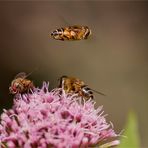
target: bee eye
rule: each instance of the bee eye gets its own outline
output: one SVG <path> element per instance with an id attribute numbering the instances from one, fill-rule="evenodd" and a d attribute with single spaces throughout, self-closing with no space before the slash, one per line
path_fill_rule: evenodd
<path id="1" fill-rule="evenodd" d="M 19 87 L 19 83 L 15 83 L 15 87 L 18 88 Z"/>
<path id="2" fill-rule="evenodd" d="M 10 85 L 9 90 L 11 94 L 16 94 L 17 91 L 16 87 L 13 86 L 12 88 Z"/>

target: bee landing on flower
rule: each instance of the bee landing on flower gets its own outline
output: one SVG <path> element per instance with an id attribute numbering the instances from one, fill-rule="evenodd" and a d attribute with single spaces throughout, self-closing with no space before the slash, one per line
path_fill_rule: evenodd
<path id="1" fill-rule="evenodd" d="M 92 89 L 88 87 L 89 86 L 85 84 L 84 81 L 80 80 L 79 78 L 67 76 L 61 76 L 59 79 L 59 87 L 63 89 L 64 90 L 66 94 L 79 94 L 77 95 L 83 97 L 88 100 L 89 99 L 93 99 L 94 97 L 93 92 L 94 92 L 101 95 L 105 96 L 106 95 L 98 91 Z"/>
<path id="2" fill-rule="evenodd" d="M 18 73 L 15 77 L 13 81 L 12 79 L 11 86 L 9 88 L 10 93 L 16 95 L 14 94 L 25 93 L 29 92 L 29 90 L 34 88 L 34 85 L 32 81 L 28 79 L 27 80 L 28 75 L 26 73 L 22 72 L 20 73 Z"/>

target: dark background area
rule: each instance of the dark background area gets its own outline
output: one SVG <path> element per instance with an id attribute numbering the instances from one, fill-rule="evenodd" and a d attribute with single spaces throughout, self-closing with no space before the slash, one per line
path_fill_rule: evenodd
<path id="1" fill-rule="evenodd" d="M 50 89 L 51 89 L 57 86 L 57 79 L 62 75 L 68 75 L 77 77 L 83 80 L 92 88 L 101 91 L 108 95 L 105 97 L 96 94 L 97 105 L 103 105 L 105 111 L 108 115 L 107 119 L 113 122 L 116 131 L 120 132 L 124 127 L 129 110 L 134 110 L 138 116 L 139 124 L 139 129 L 141 141 L 141 147 L 145 148 L 148 147 L 147 134 L 148 116 L 147 118 L 148 108 L 148 2 L 114 2 L 80 1 L 76 1 L 36 2 L 0 2 L 0 3 L 0 111 L 1 113 L 3 108 L 9 108 L 12 106 L 13 98 L 9 93 L 8 89 L 11 81 L 17 73 L 22 72 L 28 73 L 34 71 L 31 76 L 28 78 L 32 79 L 37 86 L 41 86 L 43 81 L 50 81 Z M 69 42 L 67 41 L 64 42 L 55 40 L 50 37 L 51 31 L 61 27 L 76 24 L 89 26 L 92 30 L 92 37 L 87 40 Z M 37 68 L 39 70 L 33 71 Z"/>

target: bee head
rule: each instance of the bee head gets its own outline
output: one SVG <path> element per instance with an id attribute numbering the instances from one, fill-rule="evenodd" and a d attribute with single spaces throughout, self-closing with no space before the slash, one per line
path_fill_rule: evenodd
<path id="1" fill-rule="evenodd" d="M 21 93 L 21 92 L 23 89 L 24 88 L 19 78 L 19 82 L 18 79 L 14 79 L 16 80 L 13 80 L 9 88 L 10 93 L 13 94 Z"/>
<path id="2" fill-rule="evenodd" d="M 18 89 L 19 83 L 12 83 L 12 84 L 9 88 L 10 93 L 12 94 L 16 94 L 18 91 Z"/>

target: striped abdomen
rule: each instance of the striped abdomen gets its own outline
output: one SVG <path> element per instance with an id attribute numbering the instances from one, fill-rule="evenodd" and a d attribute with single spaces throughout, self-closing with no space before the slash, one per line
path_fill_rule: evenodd
<path id="1" fill-rule="evenodd" d="M 58 29 L 52 32 L 51 35 L 54 39 L 59 40 L 64 40 L 62 41 L 67 40 L 78 40 L 87 39 L 91 34 L 91 30 L 86 26 L 68 26 L 70 27 L 66 27 Z"/>
<path id="2" fill-rule="evenodd" d="M 83 85 L 85 86 L 82 86 L 81 91 L 83 96 L 89 99 L 91 99 L 89 98 L 93 99 L 93 92 L 87 85 Z"/>

